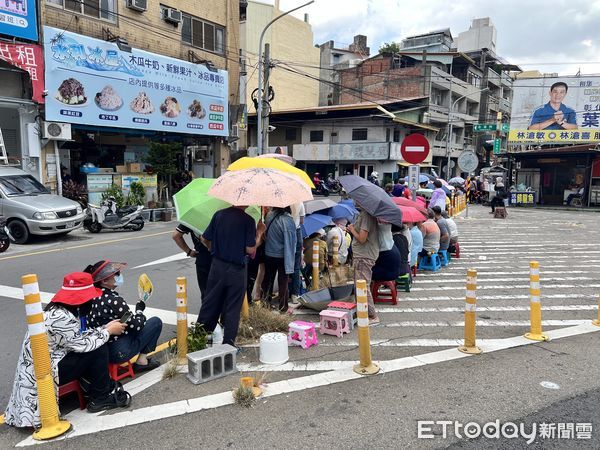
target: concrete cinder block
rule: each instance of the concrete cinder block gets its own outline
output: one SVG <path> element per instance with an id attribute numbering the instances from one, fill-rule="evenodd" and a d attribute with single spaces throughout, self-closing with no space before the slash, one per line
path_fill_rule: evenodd
<path id="1" fill-rule="evenodd" d="M 188 354 L 188 371 L 187 378 L 194 384 L 198 384 L 202 383 L 231 374 L 237 371 L 236 360 L 237 348 L 227 344 L 221 344 L 202 350 Z"/>

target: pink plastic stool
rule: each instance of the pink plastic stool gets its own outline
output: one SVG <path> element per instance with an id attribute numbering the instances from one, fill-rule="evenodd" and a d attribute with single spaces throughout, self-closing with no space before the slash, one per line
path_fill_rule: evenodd
<path id="1" fill-rule="evenodd" d="M 328 334 L 341 338 L 344 332 L 349 334 L 349 323 L 347 319 L 348 313 L 343 311 L 328 310 L 320 311 L 320 330 L 321 334 Z"/>
<path id="2" fill-rule="evenodd" d="M 329 310 L 334 310 L 346 312 L 348 313 L 347 319 L 349 323 L 349 329 L 352 330 L 354 329 L 354 325 L 357 324 L 357 307 L 356 303 L 351 302 L 333 301 L 328 304 L 327 306 Z"/>
<path id="3" fill-rule="evenodd" d="M 288 341 L 288 345 L 296 345 L 300 346 L 304 349 L 308 349 L 310 346 L 318 344 L 317 334 L 316 333 L 315 324 L 311 322 L 299 321 L 294 321 L 289 324 Z"/>

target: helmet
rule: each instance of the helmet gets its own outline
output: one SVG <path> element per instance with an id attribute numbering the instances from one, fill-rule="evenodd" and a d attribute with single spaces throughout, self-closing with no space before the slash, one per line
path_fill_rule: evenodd
<path id="1" fill-rule="evenodd" d="M 378 178 L 378 172 L 375 171 L 371 173 L 371 176 L 374 178 Z"/>
<path id="2" fill-rule="evenodd" d="M 320 176 L 320 174 L 321 173 L 318 172 L 314 173 L 314 176 Z"/>
<path id="3" fill-rule="evenodd" d="M 328 173 L 329 178 L 330 177 L 333 177 L 333 173 Z"/>

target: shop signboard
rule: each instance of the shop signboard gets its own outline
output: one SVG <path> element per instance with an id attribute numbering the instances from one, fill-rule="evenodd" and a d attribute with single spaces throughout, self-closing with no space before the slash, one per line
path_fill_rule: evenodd
<path id="1" fill-rule="evenodd" d="M 228 111 L 228 72 L 221 70 L 210 71 L 205 65 L 193 63 L 135 49 L 130 52 L 121 51 L 115 44 L 50 27 L 44 27 L 46 72 L 45 76 L 48 95 L 46 103 L 46 120 L 91 125 L 203 135 L 229 136 Z"/>
<path id="2" fill-rule="evenodd" d="M 15 44 L 4 42 L 0 42 L 0 59 L 11 65 L 19 68 L 28 72 L 32 85 L 32 98 L 35 102 L 43 104 L 45 102 L 44 95 L 44 61 L 42 47 L 36 44 Z"/>
<path id="3" fill-rule="evenodd" d="M 514 192 L 510 192 L 509 203 L 512 205 L 519 205 L 534 206 L 536 202 L 536 192 L 532 191 L 518 192 L 512 191 Z"/>
<path id="4" fill-rule="evenodd" d="M 0 34 L 6 35 L 12 37 L 21 38 L 37 42 L 38 38 L 36 4 L 36 0 L 2 0 L 0 3 Z"/>
<path id="5" fill-rule="evenodd" d="M 409 165 L 408 176 L 408 187 L 411 191 L 415 192 L 419 189 L 419 185 L 420 169 L 419 165 L 411 165 L 410 167 Z"/>
<path id="6" fill-rule="evenodd" d="M 138 182 L 142 184 L 144 188 L 157 188 L 157 174 L 148 175 L 134 174 L 136 175 L 129 174 L 125 174 L 127 175 L 122 175 L 122 186 L 124 190 L 129 190 L 132 182 Z"/>
<path id="7" fill-rule="evenodd" d="M 509 136 L 509 144 L 542 144 L 547 143 L 572 144 L 594 142 L 600 142 L 600 76 L 580 76 L 582 77 L 532 78 L 516 80 L 513 84 L 513 92 L 512 109 Z"/>

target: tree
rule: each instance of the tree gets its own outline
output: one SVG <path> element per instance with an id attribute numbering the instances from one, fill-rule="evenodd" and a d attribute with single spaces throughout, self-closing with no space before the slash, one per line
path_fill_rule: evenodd
<path id="1" fill-rule="evenodd" d="M 157 174 L 159 179 L 159 186 L 162 182 L 162 186 L 171 186 L 171 176 L 178 172 L 178 168 L 176 163 L 177 159 L 177 155 L 182 152 L 182 145 L 179 143 L 165 143 L 151 142 L 148 155 L 144 160 L 144 162 L 152 167 L 153 172 Z M 159 189 L 159 198 L 165 189 Z"/>
<path id="2" fill-rule="evenodd" d="M 386 43 L 383 43 L 379 49 L 379 53 L 381 54 L 398 53 L 400 52 L 400 46 L 398 43 L 394 42 L 389 43 L 385 42 Z"/>

